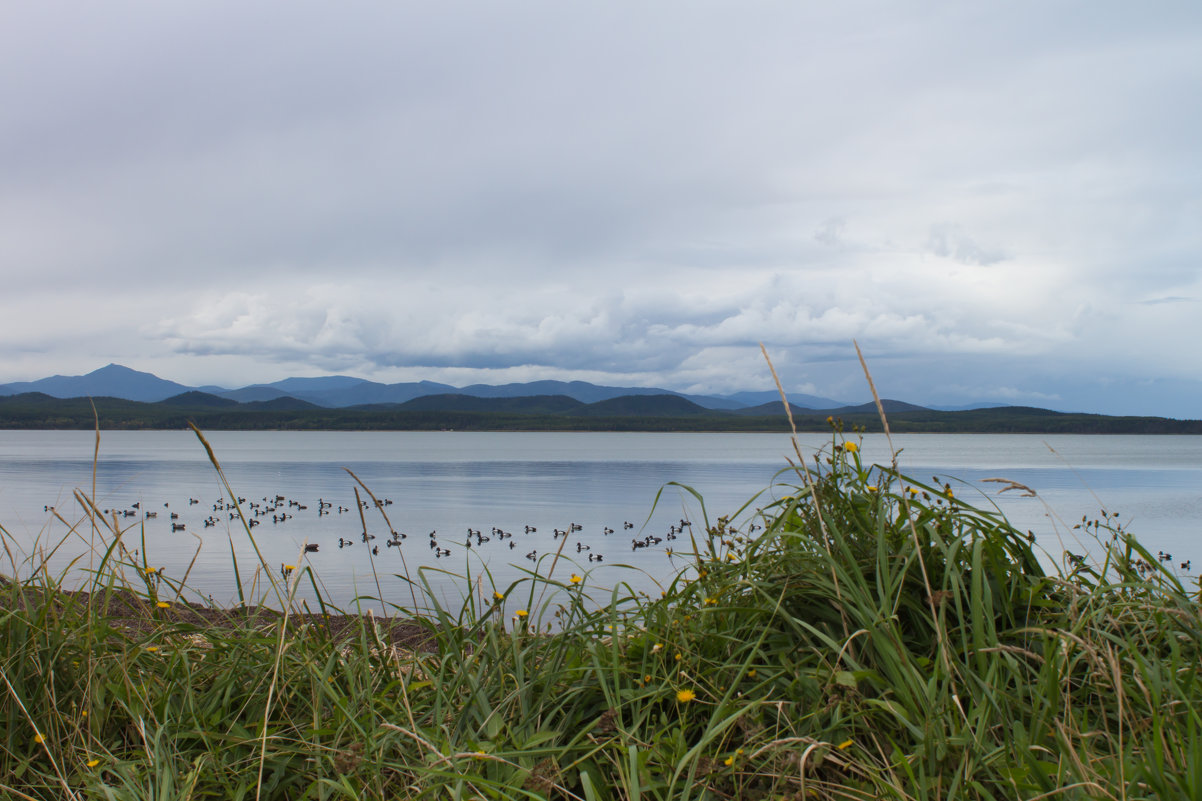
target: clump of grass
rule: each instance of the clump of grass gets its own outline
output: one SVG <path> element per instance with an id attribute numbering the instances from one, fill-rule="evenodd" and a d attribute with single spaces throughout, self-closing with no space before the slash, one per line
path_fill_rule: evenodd
<path id="1" fill-rule="evenodd" d="M 432 600 L 421 570 L 413 577 L 413 605 L 391 608 L 421 630 L 408 647 L 398 647 L 383 620 L 363 615 L 339 636 L 318 618 L 242 614 L 208 625 L 183 614 L 184 583 L 172 583 L 125 557 L 118 533 L 104 530 L 87 597 L 63 593 L 63 580 L 35 563 L 0 588 L 0 793 L 17 798 L 156 798 L 382 799 L 386 798 L 773 799 L 1202 798 L 1202 728 L 1197 710 L 1202 644 L 1197 598 L 1111 519 L 1097 521 L 1098 558 L 1046 569 L 1032 542 L 994 510 L 968 503 L 948 487 L 861 462 L 859 440 L 834 421 L 830 447 L 784 471 L 754 535 L 719 517 L 696 534 L 690 564 L 653 599 L 627 586 L 595 588 L 587 572 L 556 555 L 515 583 L 497 588 L 486 568 L 463 577 L 469 590 L 458 607 Z M 128 627 L 110 613 L 113 598 L 143 611 L 143 625 Z M 272 586 L 285 612 L 305 569 Z"/>

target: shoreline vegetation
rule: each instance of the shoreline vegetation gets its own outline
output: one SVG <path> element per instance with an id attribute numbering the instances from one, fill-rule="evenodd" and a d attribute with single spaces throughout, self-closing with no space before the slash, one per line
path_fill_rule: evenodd
<path id="1" fill-rule="evenodd" d="M 791 405 L 791 419 L 779 404 L 738 411 L 709 410 L 674 396 L 628 396 L 587 404 L 558 395 L 491 399 L 456 395 L 430 396 L 406 403 L 329 409 L 293 399 L 243 403 L 191 391 L 167 400 L 151 403 L 104 397 L 59 399 L 36 392 L 0 397 L 0 429 L 91 430 L 98 424 L 105 430 L 182 430 L 194 425 L 203 430 L 425 431 L 434 430 L 485 431 L 790 432 L 822 432 L 828 430 L 827 418 L 833 415 L 866 432 L 881 432 L 884 426 L 874 404 L 830 410 L 815 410 Z M 898 402 L 883 401 L 892 433 L 1202 434 L 1202 420 L 1068 413 L 1018 406 L 941 412 Z"/>
<path id="2" fill-rule="evenodd" d="M 827 447 L 786 467 L 794 491 L 762 510 L 755 533 L 730 526 L 740 511 L 704 520 L 692 543 L 692 562 L 653 598 L 624 586 L 598 587 L 558 554 L 548 554 L 518 582 L 497 587 L 487 571 L 463 576 L 466 595 L 459 606 L 436 603 L 422 572 L 409 577 L 412 593 L 387 619 L 293 601 L 300 583 L 319 587 L 310 566 L 230 565 L 241 586 L 266 588 L 233 611 L 183 601 L 201 592 L 158 572 L 125 543 L 138 533 L 102 516 L 82 490 L 72 536 L 92 543 L 75 567 L 88 577 L 84 593 L 68 594 L 66 573 L 51 574 L 46 561 L 60 542 L 20 556 L 1 527 L 8 576 L 0 586 L 0 794 L 27 799 L 355 799 L 438 798 L 619 800 L 636 799 L 1137 799 L 1202 797 L 1202 623 L 1197 594 L 1105 511 L 1077 528 L 1096 545 L 1089 554 L 1039 554 L 1032 535 L 1014 529 L 996 509 L 964 503 L 951 486 L 925 483 L 861 459 L 860 430 L 831 419 Z M 196 430 L 221 480 L 220 462 Z M 1011 482 L 1002 491 L 1030 492 Z"/>

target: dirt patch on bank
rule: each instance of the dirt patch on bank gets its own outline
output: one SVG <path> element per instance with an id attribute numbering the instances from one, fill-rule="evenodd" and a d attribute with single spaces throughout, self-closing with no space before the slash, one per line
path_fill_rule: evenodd
<path id="1" fill-rule="evenodd" d="M 16 607 L 16 611 L 44 610 L 49 603 L 59 615 L 72 616 L 86 614 L 104 618 L 112 628 L 136 637 L 168 629 L 183 631 L 194 628 L 197 634 L 208 628 L 228 631 L 251 631 L 276 634 L 284 613 L 261 605 L 227 609 L 189 603 L 185 601 L 171 601 L 165 608 L 129 590 L 114 590 L 110 592 L 57 591 L 51 592 L 27 586 L 15 589 L 9 579 L 0 578 L 0 607 Z M 288 615 L 287 630 L 293 633 L 310 632 L 320 626 L 323 634 L 338 643 L 359 638 L 365 624 L 370 632 L 377 632 L 381 643 L 403 649 L 418 650 L 430 647 L 431 637 L 428 629 L 408 619 L 365 614 L 328 614 L 295 612 Z"/>

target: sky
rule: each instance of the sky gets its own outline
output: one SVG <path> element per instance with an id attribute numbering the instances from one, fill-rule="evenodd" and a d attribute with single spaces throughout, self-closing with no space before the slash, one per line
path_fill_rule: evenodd
<path id="1" fill-rule="evenodd" d="M 858 342 L 880 395 L 925 404 L 1009 403 L 1075 411 L 1202 418 L 1202 4 L 1187 2 L 825 2 L 750 0 L 431 2 L 135 2 L 4 3 L 0 28 L 0 383 L 85 373 L 113 362 L 191 385 L 241 386 L 294 376 L 351 375 L 385 383 L 427 379 L 457 385 L 555 379 L 716 394 L 773 388 L 761 342 L 787 391 L 861 403 L 871 396 L 854 347 Z"/>

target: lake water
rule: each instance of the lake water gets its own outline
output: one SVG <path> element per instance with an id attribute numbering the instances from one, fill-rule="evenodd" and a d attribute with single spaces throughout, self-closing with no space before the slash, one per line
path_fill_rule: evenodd
<path id="1" fill-rule="evenodd" d="M 665 550 L 689 551 L 687 532 L 672 542 L 671 529 L 687 519 L 700 536 L 705 520 L 732 514 L 763 490 L 736 522 L 749 523 L 758 507 L 789 491 L 772 483 L 794 452 L 789 436 L 769 434 L 367 432 L 211 432 L 206 435 L 248 517 L 259 522 L 252 531 L 265 565 L 312 565 L 323 596 L 344 607 L 359 593 L 412 606 L 411 586 L 399 576 L 426 576 L 437 594 L 462 593 L 463 581 L 450 575 L 487 570 L 501 588 L 538 566 L 545 573 L 561 543 L 552 532 L 571 529 L 554 570 L 558 578 L 578 571 L 597 589 L 625 580 L 650 593 L 685 563 Z M 93 497 L 98 510 L 138 510 L 119 519 L 125 547 L 170 576 L 223 604 L 237 602 L 234 557 L 247 586 L 258 562 L 251 539 L 225 506 L 228 497 L 200 442 L 189 432 L 102 432 L 94 477 L 92 431 L 0 431 L 0 521 L 8 548 L 0 573 L 24 575 L 45 557 L 54 571 L 88 567 L 93 534 L 74 491 Z M 1115 511 L 1151 550 L 1202 560 L 1202 437 L 985 435 L 895 435 L 901 469 L 921 481 L 952 479 L 959 497 L 999 505 L 1017 527 L 1032 530 L 1049 554 L 1088 549 L 1071 527 L 1083 517 Z M 368 499 L 347 469 L 388 506 L 364 511 L 367 532 L 376 538 L 365 543 L 354 491 Z M 863 459 L 888 464 L 891 453 L 882 435 L 864 437 Z M 1039 498 L 1021 498 L 981 479 L 1008 478 L 1036 489 Z M 832 442 L 828 435 L 800 435 L 799 446 L 807 454 Z M 705 498 L 705 509 L 693 495 L 668 483 L 687 484 Z M 631 541 L 649 536 L 662 541 L 635 549 Z M 405 535 L 399 547 L 387 546 L 392 530 Z M 304 582 L 298 594 L 312 601 L 316 593 Z"/>

